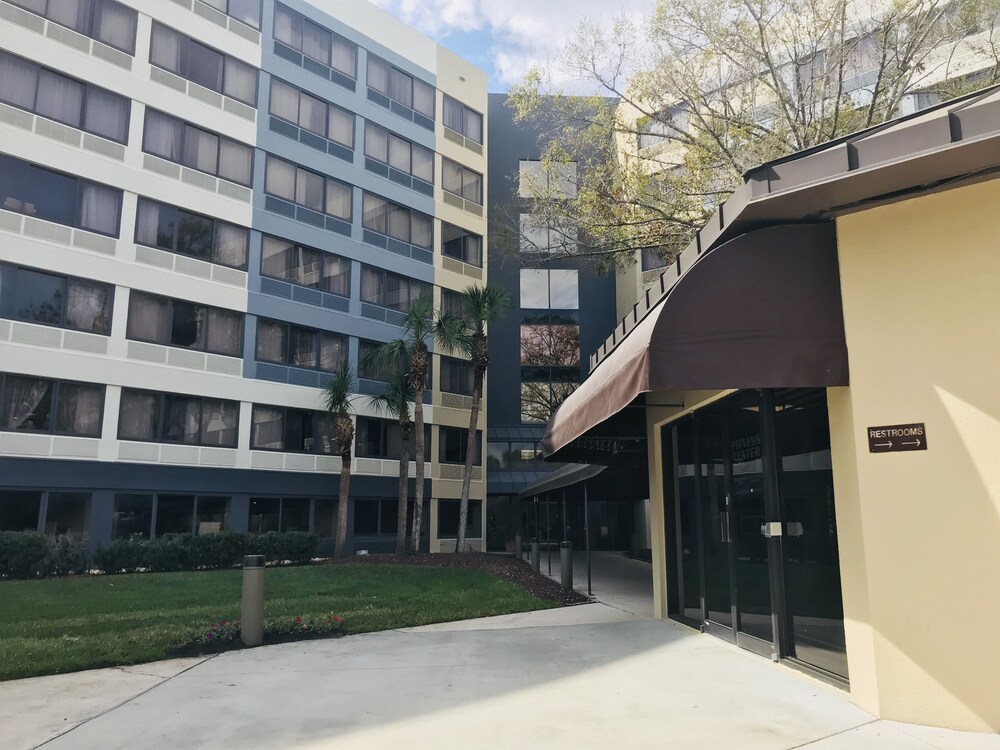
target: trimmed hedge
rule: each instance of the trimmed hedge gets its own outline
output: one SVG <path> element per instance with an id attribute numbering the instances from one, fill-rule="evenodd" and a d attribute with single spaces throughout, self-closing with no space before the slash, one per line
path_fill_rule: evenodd
<path id="1" fill-rule="evenodd" d="M 230 568 L 239 565 L 246 554 L 261 554 L 271 563 L 307 564 L 316 554 L 319 537 L 301 532 L 256 534 L 233 532 L 199 536 L 185 535 L 149 540 L 118 540 L 96 550 L 92 566 L 107 573 L 131 573 L 144 570 L 157 572 Z M 85 572 L 89 569 L 85 544 L 62 539 L 56 541 L 31 532 L 0 532 L 0 578 L 28 578 Z"/>

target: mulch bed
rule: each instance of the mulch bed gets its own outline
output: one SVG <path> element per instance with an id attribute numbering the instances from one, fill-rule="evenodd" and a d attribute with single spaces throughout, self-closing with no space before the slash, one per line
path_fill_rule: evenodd
<path id="1" fill-rule="evenodd" d="M 578 592 L 565 589 L 557 582 L 539 573 L 535 573 L 529 563 L 512 555 L 473 553 L 457 554 L 427 554 L 409 555 L 375 554 L 356 556 L 330 561 L 331 564 L 356 563 L 419 565 L 446 568 L 474 568 L 481 569 L 494 576 L 518 584 L 535 596 L 565 605 L 577 604 L 589 601 L 587 597 Z M 547 564 L 543 554 L 543 567 Z"/>

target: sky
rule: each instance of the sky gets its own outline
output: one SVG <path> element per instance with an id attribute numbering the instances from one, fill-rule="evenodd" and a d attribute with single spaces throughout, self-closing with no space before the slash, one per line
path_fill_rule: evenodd
<path id="1" fill-rule="evenodd" d="M 546 63 L 556 57 L 562 44 L 572 37 L 579 23 L 585 19 L 609 23 L 624 13 L 647 13 L 655 6 L 655 0 L 371 0 L 376 4 L 488 72 L 490 92 L 506 92 L 533 65 Z"/>

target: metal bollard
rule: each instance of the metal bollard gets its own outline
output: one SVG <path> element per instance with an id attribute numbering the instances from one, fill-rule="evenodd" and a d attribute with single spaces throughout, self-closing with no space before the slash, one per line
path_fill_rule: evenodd
<path id="1" fill-rule="evenodd" d="M 519 559 L 523 559 L 522 539 L 519 533 L 515 535 L 514 542 L 515 553 Z"/>
<path id="2" fill-rule="evenodd" d="M 569 541 L 562 541 L 560 545 L 561 579 L 561 583 L 564 588 L 573 590 L 573 562 L 572 543 Z"/>
<path id="3" fill-rule="evenodd" d="M 538 538 L 532 538 L 531 543 L 531 563 L 532 567 L 535 572 L 540 572 L 540 544 Z"/>
<path id="4" fill-rule="evenodd" d="M 246 646 L 257 646 L 263 644 L 264 586 L 264 565 L 265 559 L 263 555 L 248 555 L 244 557 L 242 591 L 241 640 Z"/>

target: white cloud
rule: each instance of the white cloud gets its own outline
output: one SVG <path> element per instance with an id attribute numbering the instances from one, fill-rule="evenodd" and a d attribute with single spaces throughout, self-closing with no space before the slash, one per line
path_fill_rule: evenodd
<path id="1" fill-rule="evenodd" d="M 505 85 L 514 84 L 533 65 L 546 63 L 556 58 L 562 45 L 573 36 L 580 22 L 587 19 L 608 25 L 624 13 L 632 14 L 647 13 L 653 9 L 656 0 L 520 0 L 371 0 L 430 37 L 446 41 L 447 34 L 455 32 L 486 32 L 491 38 L 491 55 L 498 80 Z"/>

